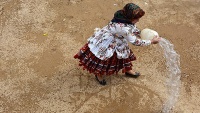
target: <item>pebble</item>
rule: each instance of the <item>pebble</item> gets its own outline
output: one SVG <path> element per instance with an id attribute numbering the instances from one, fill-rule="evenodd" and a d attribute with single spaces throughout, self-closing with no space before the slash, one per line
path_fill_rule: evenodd
<path id="1" fill-rule="evenodd" d="M 44 33 L 43 36 L 47 36 L 49 34 Z"/>
<path id="2" fill-rule="evenodd" d="M 75 4 L 78 2 L 81 2 L 83 0 L 69 0 L 70 3 Z"/>

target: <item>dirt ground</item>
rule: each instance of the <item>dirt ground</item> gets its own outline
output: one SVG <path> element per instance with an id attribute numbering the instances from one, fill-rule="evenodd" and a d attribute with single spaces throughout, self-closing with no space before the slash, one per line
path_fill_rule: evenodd
<path id="1" fill-rule="evenodd" d="M 106 77 L 108 85 L 104 86 L 100 86 L 95 80 L 94 76 L 82 69 L 78 65 L 78 61 L 72 57 L 85 44 L 87 39 L 92 35 L 96 26 L 100 28 L 106 25 L 112 18 L 115 11 L 121 9 L 127 2 L 134 2 L 144 9 L 146 13 L 137 25 L 140 29 L 149 28 L 156 30 L 160 35 L 170 41 L 174 46 L 175 51 L 180 55 L 181 77 L 181 85 L 178 99 L 171 113 L 199 113 L 200 111 L 200 31 L 200 0 L 0 0 L 0 95 L 0 112 L 3 113 L 161 113 L 165 102 L 168 98 L 166 82 L 168 76 L 163 53 L 159 45 L 153 45 L 145 47 L 138 47 L 130 45 L 137 58 L 132 67 L 143 74 L 137 79 L 127 78 L 120 72 L 118 75 Z"/>

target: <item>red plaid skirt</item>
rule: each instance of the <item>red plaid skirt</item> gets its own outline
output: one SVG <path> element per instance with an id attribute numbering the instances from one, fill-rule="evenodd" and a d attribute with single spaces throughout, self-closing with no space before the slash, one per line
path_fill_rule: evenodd
<path id="1" fill-rule="evenodd" d="M 83 66 L 84 71 L 85 69 L 91 73 L 95 74 L 96 75 L 111 75 L 115 73 L 116 74 L 118 73 L 121 68 L 123 73 L 132 69 L 132 65 L 131 61 L 137 60 L 136 59 L 136 58 L 132 51 L 130 49 L 130 54 L 129 58 L 123 59 L 118 59 L 117 56 L 116 52 L 114 53 L 112 57 L 106 60 L 102 60 L 98 58 L 91 52 L 89 46 L 88 48 L 88 44 L 86 44 L 80 49 L 80 53 L 77 53 L 74 57 L 75 59 L 79 59 L 79 66 Z"/>

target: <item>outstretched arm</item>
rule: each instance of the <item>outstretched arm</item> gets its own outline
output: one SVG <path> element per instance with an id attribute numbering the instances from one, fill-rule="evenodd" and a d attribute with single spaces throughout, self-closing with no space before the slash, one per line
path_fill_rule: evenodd
<path id="1" fill-rule="evenodd" d="M 131 43 L 134 45 L 139 46 L 147 46 L 151 44 L 151 40 L 143 40 L 136 37 L 133 33 L 127 32 L 124 37 Z"/>
<path id="2" fill-rule="evenodd" d="M 147 46 L 151 44 L 156 44 L 160 41 L 161 37 L 156 36 L 151 40 L 144 40 L 137 38 L 137 36 L 132 33 L 128 31 L 126 32 L 125 32 L 124 36 L 128 41 L 134 45 L 139 46 Z"/>

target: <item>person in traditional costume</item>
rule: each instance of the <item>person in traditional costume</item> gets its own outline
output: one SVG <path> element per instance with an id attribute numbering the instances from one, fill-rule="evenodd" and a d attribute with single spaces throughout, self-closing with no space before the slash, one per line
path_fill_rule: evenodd
<path id="1" fill-rule="evenodd" d="M 133 70 L 132 69 L 132 65 L 131 61 L 137 60 L 136 59 L 136 57 L 132 51 L 129 47 L 128 42 L 129 42 L 136 46 L 147 46 L 152 44 L 156 44 L 160 41 L 161 37 L 155 37 L 151 40 L 142 40 L 140 37 L 140 31 L 135 24 L 140 21 L 139 20 L 145 13 L 139 6 L 133 3 L 129 3 L 124 6 L 122 10 L 118 10 L 114 15 L 113 19 L 109 22 L 109 24 L 95 32 L 88 40 L 87 42 L 74 57 L 75 59 L 79 59 L 79 66 L 84 66 L 82 67 L 95 75 L 97 81 L 102 85 L 106 85 L 106 81 L 104 76 L 109 75 L 117 74 L 120 70 L 127 76 L 131 77 L 136 78 L 141 75 L 140 74 L 140 73 Z"/>

